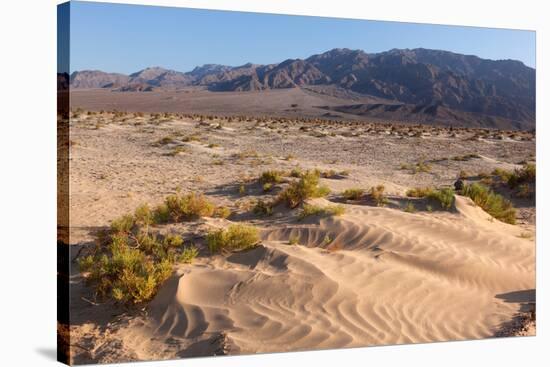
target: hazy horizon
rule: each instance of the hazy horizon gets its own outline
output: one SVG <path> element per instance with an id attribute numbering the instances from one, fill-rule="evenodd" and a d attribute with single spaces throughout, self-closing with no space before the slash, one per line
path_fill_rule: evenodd
<path id="1" fill-rule="evenodd" d="M 249 63 L 258 64 L 273 64 L 289 59 L 302 59 L 336 48 L 360 49 L 368 53 L 377 53 L 395 49 L 409 49 L 422 48 L 448 51 L 493 60 L 517 60 L 535 69 L 535 32 L 531 31 L 457 26 L 303 16 L 195 9 L 187 8 L 71 1 L 71 71 L 98 70 L 108 72 L 128 74 L 150 67 L 158 66 L 187 73 L 197 66 L 212 64 L 239 66 Z"/>

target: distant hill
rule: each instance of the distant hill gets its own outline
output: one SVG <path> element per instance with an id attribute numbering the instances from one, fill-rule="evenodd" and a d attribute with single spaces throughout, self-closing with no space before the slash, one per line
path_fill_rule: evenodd
<path id="1" fill-rule="evenodd" d="M 393 49 L 386 52 L 368 54 L 361 50 L 335 49 L 303 59 L 289 59 L 277 64 L 264 65 L 248 64 L 236 67 L 212 64 L 202 66 L 185 73 L 156 67 L 145 69 L 129 75 L 106 73 L 99 71 L 77 71 L 72 74 L 70 80 L 71 88 L 107 88 L 117 91 L 149 91 L 161 89 L 176 89 L 192 86 L 203 86 L 212 91 L 252 91 L 313 86 L 333 86 L 324 89 L 328 95 L 335 90 L 346 90 L 355 94 L 375 97 L 386 102 L 381 105 L 349 104 L 329 108 L 332 110 L 366 116 L 431 123 L 444 123 L 450 119 L 462 125 L 530 129 L 535 127 L 535 106 L 536 74 L 534 69 L 514 60 L 487 60 L 474 56 L 421 48 L 417 49 Z"/>

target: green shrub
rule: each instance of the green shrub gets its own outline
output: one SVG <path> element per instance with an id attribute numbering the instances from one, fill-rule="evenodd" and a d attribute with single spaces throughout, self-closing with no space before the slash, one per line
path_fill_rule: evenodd
<path id="1" fill-rule="evenodd" d="M 263 184 L 262 188 L 264 192 L 269 192 L 273 188 L 273 184 L 268 182 Z"/>
<path id="2" fill-rule="evenodd" d="M 466 185 L 462 190 L 462 194 L 469 197 L 479 206 L 490 215 L 497 219 L 510 224 L 515 224 L 516 220 L 516 211 L 511 202 L 505 199 L 500 195 L 493 192 L 492 190 L 485 186 L 480 184 L 475 183 L 470 185 Z"/>
<path id="3" fill-rule="evenodd" d="M 206 237 L 206 241 L 211 252 L 214 253 L 224 249 L 231 250 L 241 250 L 256 246 L 260 241 L 258 229 L 254 227 L 240 224 L 234 224 L 225 229 L 221 229 L 209 232 Z"/>
<path id="4" fill-rule="evenodd" d="M 386 205 L 388 201 L 384 194 L 385 188 L 383 185 L 378 185 L 376 186 L 371 188 L 370 193 L 370 195 L 375 202 L 376 202 L 377 206 L 381 206 Z"/>
<path id="5" fill-rule="evenodd" d="M 164 237 L 163 241 L 163 245 L 166 247 L 179 247 L 183 245 L 183 241 L 182 237 L 178 235 L 169 234 Z"/>
<path id="6" fill-rule="evenodd" d="M 148 226 L 152 224 L 154 220 L 154 214 L 151 210 L 148 204 L 144 204 L 142 205 L 141 205 L 135 210 L 134 215 L 134 220 L 137 225 L 142 226 Z"/>
<path id="7" fill-rule="evenodd" d="M 267 170 L 269 171 L 265 171 L 260 175 L 259 180 L 261 184 L 265 184 L 268 183 L 272 184 L 275 183 L 280 183 L 283 179 L 284 174 L 282 171 L 272 170 Z"/>
<path id="8" fill-rule="evenodd" d="M 299 178 L 303 175 L 303 171 L 299 168 L 293 168 L 290 173 L 289 175 L 290 177 Z"/>
<path id="9" fill-rule="evenodd" d="M 231 214 L 231 210 L 227 207 L 223 206 L 219 206 L 214 209 L 213 215 L 214 217 L 223 218 L 228 218 Z"/>
<path id="10" fill-rule="evenodd" d="M 416 212 L 416 209 L 413 203 L 409 201 L 405 207 L 404 210 L 405 212 L 412 213 Z"/>
<path id="11" fill-rule="evenodd" d="M 273 214 L 273 210 L 272 203 L 266 201 L 260 200 L 258 200 L 255 205 L 253 209 L 254 214 L 259 215 L 267 216 L 271 216 Z"/>
<path id="12" fill-rule="evenodd" d="M 112 221 L 111 226 L 111 231 L 114 233 L 129 233 L 132 229 L 134 226 L 134 217 L 131 215 L 124 215 Z"/>
<path id="13" fill-rule="evenodd" d="M 192 263 L 193 260 L 197 257 L 198 253 L 198 249 L 194 246 L 188 246 L 190 247 L 185 247 L 181 253 L 178 258 L 178 262 L 183 263 Z"/>
<path id="14" fill-rule="evenodd" d="M 360 188 L 351 188 L 343 191 L 342 196 L 347 200 L 357 200 L 361 199 L 364 194 L 365 190 Z"/>
<path id="15" fill-rule="evenodd" d="M 159 214 L 155 216 L 158 219 L 166 219 L 167 216 L 169 221 L 177 222 L 194 220 L 204 216 L 211 216 L 214 211 L 214 206 L 204 195 L 193 192 L 185 195 L 176 194 L 166 197 L 163 205 L 158 207 Z"/>
<path id="16" fill-rule="evenodd" d="M 302 212 L 298 215 L 300 220 L 309 216 L 337 216 L 342 215 L 345 211 L 344 206 L 340 205 L 331 205 L 323 207 L 308 204 L 304 204 Z"/>
<path id="17" fill-rule="evenodd" d="M 427 163 L 423 160 L 422 160 L 418 162 L 413 166 L 412 167 L 412 173 L 414 174 L 424 172 L 422 173 L 426 173 L 431 172 L 432 166 Z"/>
<path id="18" fill-rule="evenodd" d="M 454 190 L 450 188 L 446 188 L 438 190 L 431 190 L 426 196 L 427 198 L 432 199 L 440 203 L 442 208 L 447 210 L 451 208 L 454 202 Z"/>
<path id="19" fill-rule="evenodd" d="M 294 208 L 301 204 L 305 199 L 327 196 L 330 192 L 329 188 L 324 186 L 319 187 L 319 171 L 308 171 L 302 174 L 299 180 L 290 184 L 281 194 L 280 198 L 287 203 L 288 207 Z"/>
<path id="20" fill-rule="evenodd" d="M 515 189 L 519 186 L 523 184 L 534 183 L 536 180 L 536 168 L 535 164 L 525 164 L 521 169 L 517 169 L 512 173 L 508 177 L 507 183 L 510 188 Z"/>
<path id="21" fill-rule="evenodd" d="M 95 285 L 96 293 L 101 297 L 110 297 L 118 302 L 128 304 L 138 304 L 149 300 L 155 295 L 158 288 L 171 274 L 174 254 L 174 244 L 181 244 L 180 236 L 165 237 L 164 242 L 157 242 L 156 237 L 143 234 L 134 237 L 131 233 L 118 232 L 111 235 L 106 245 L 98 247 L 95 254 L 87 256 L 79 260 L 80 270 L 88 273 L 87 282 Z"/>
<path id="22" fill-rule="evenodd" d="M 177 155 L 181 153 L 184 153 L 188 150 L 184 147 L 180 146 L 176 146 L 169 152 L 165 154 L 168 156 L 172 156 L 172 157 Z"/>

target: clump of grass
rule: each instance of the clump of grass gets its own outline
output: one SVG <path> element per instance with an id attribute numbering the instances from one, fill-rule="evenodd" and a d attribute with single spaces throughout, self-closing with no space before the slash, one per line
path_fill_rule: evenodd
<path id="1" fill-rule="evenodd" d="M 183 239 L 178 234 L 169 234 L 161 237 L 149 233 L 149 225 L 153 220 L 153 215 L 148 206 L 143 205 L 136 210 L 134 215 L 125 215 L 112 222 L 110 231 L 99 238 L 98 244 L 93 254 L 80 258 L 78 262 L 80 271 L 84 273 L 88 283 L 94 285 L 97 297 L 110 298 L 117 302 L 129 305 L 134 304 L 140 304 L 153 298 L 159 287 L 171 274 L 173 265 L 183 252 Z"/>
<path id="2" fill-rule="evenodd" d="M 214 212 L 214 206 L 203 194 L 192 192 L 191 193 L 184 195 L 177 193 L 166 197 L 164 203 L 155 209 L 155 222 L 159 223 L 188 221 L 197 219 L 204 216 L 211 216 Z"/>
<path id="3" fill-rule="evenodd" d="M 378 185 L 376 186 L 371 188 L 370 193 L 371 198 L 376 202 L 377 206 L 381 206 L 386 205 L 388 201 L 384 193 L 385 189 L 384 185 Z"/>
<path id="4" fill-rule="evenodd" d="M 262 184 L 262 188 L 264 192 L 268 192 L 272 190 L 273 186 L 273 184 L 269 182 Z"/>
<path id="5" fill-rule="evenodd" d="M 365 190 L 360 188 L 351 188 L 343 191 L 342 196 L 347 200 L 358 200 L 362 198 L 364 194 Z"/>
<path id="6" fill-rule="evenodd" d="M 322 245 L 322 246 L 326 246 L 332 243 L 333 239 L 327 234 L 327 236 L 326 234 L 323 240 Z"/>
<path id="7" fill-rule="evenodd" d="M 524 198 L 530 197 L 534 192 L 534 185 L 536 181 L 536 168 L 535 164 L 526 163 L 521 169 L 516 169 L 514 172 L 498 168 L 493 171 L 493 175 L 498 176 L 502 182 L 506 183 L 510 189 L 515 190 L 515 194 L 517 197 Z"/>
<path id="8" fill-rule="evenodd" d="M 414 188 L 407 190 L 406 195 L 406 196 L 410 197 L 414 197 L 419 198 L 425 197 L 432 192 L 433 189 L 428 187 L 420 188 L 422 187 L 416 187 L 418 188 Z"/>
<path id="9" fill-rule="evenodd" d="M 219 144 L 214 143 L 210 143 L 209 145 L 208 143 L 208 148 L 214 148 L 219 147 Z"/>
<path id="10" fill-rule="evenodd" d="M 241 195 L 245 195 L 246 193 L 246 187 L 245 185 L 241 183 L 239 186 L 239 194 Z"/>
<path id="11" fill-rule="evenodd" d="M 344 206 L 340 205 L 331 205 L 322 207 L 320 206 L 305 204 L 303 207 L 302 211 L 299 215 L 299 219 L 301 220 L 309 216 L 338 216 L 342 215 L 345 211 Z"/>
<path id="12" fill-rule="evenodd" d="M 282 171 L 272 170 L 267 170 L 269 171 L 265 171 L 260 175 L 259 180 L 261 184 L 272 183 L 270 184 L 278 183 L 282 182 L 284 174 Z"/>
<path id="13" fill-rule="evenodd" d="M 254 227 L 240 224 L 234 224 L 225 229 L 221 229 L 209 232 L 206 237 L 207 244 L 211 252 L 214 253 L 224 250 L 242 250 L 256 246 L 260 241 L 258 229 Z"/>
<path id="14" fill-rule="evenodd" d="M 427 163 L 423 160 L 422 160 L 418 162 L 413 166 L 413 172 L 414 174 L 419 173 L 427 173 L 431 172 L 432 166 Z"/>
<path id="15" fill-rule="evenodd" d="M 184 147 L 180 146 L 176 146 L 169 152 L 165 154 L 168 156 L 174 156 L 178 155 L 187 151 L 188 150 Z"/>
<path id="16" fill-rule="evenodd" d="M 436 189 L 426 187 L 424 188 L 416 188 L 408 190 L 406 194 L 408 197 L 412 197 L 423 198 L 423 197 L 437 201 L 441 206 L 442 208 L 447 210 L 451 208 L 454 201 L 454 190 L 450 188 Z"/>
<path id="17" fill-rule="evenodd" d="M 516 169 L 508 178 L 507 182 L 509 187 L 515 190 L 519 185 L 523 184 L 534 183 L 536 180 L 536 168 L 535 164 L 525 164 L 520 170 Z"/>
<path id="18" fill-rule="evenodd" d="M 290 184 L 281 194 L 280 199 L 286 202 L 289 207 L 294 208 L 303 203 L 305 199 L 327 196 L 331 191 L 325 186 L 319 186 L 319 171 L 308 171 L 302 174 L 299 180 Z"/>
<path id="19" fill-rule="evenodd" d="M 494 175 L 499 177 L 501 181 L 502 181 L 507 183 L 509 179 L 512 175 L 512 172 L 504 169 L 499 168 L 495 168 L 492 173 Z"/>
<path id="20" fill-rule="evenodd" d="M 193 262 L 193 261 L 198 255 L 198 249 L 194 246 L 188 246 L 183 249 L 177 260 L 181 263 L 185 263 L 189 264 Z"/>
<path id="21" fill-rule="evenodd" d="M 228 207 L 224 206 L 219 206 L 214 209 L 213 214 L 214 217 L 223 218 L 227 218 L 231 215 L 231 211 Z"/>
<path id="22" fill-rule="evenodd" d="M 431 190 L 427 195 L 427 198 L 432 199 L 436 201 L 440 204 L 442 208 L 447 210 L 451 208 L 454 202 L 454 190 L 450 188 L 444 188 L 442 189 Z"/>
<path id="23" fill-rule="evenodd" d="M 271 216 L 273 213 L 273 207 L 272 203 L 266 201 L 260 200 L 258 200 L 253 208 L 253 210 L 254 214 L 258 215 L 267 216 Z"/>
<path id="24" fill-rule="evenodd" d="M 470 185 L 465 185 L 462 191 L 462 194 L 471 198 L 476 204 L 493 217 L 506 223 L 515 224 L 516 220 L 516 211 L 511 202 L 507 200 L 500 195 L 495 193 L 489 188 L 480 184 L 475 183 Z"/>
<path id="25" fill-rule="evenodd" d="M 296 167 L 291 170 L 289 175 L 290 177 L 299 178 L 303 175 L 303 170 L 297 167 Z"/>
<path id="26" fill-rule="evenodd" d="M 416 209 L 413 203 L 409 201 L 406 206 L 405 205 L 404 211 L 408 213 L 415 213 L 416 211 Z"/>

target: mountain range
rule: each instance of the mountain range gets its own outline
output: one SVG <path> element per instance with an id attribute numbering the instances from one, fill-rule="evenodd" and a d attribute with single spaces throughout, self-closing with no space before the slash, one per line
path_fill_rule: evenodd
<path id="1" fill-rule="evenodd" d="M 262 65 L 250 63 L 236 67 L 213 64 L 202 65 L 186 73 L 157 67 L 147 68 L 129 75 L 88 70 L 76 71 L 70 75 L 70 88 L 106 88 L 117 92 L 134 91 L 148 91 L 185 88 L 191 86 L 200 86 L 214 92 L 236 91 L 241 92 L 288 88 L 304 88 L 312 86 L 331 86 L 322 90 L 326 93 L 336 90 L 349 92 L 358 95 L 374 97 L 382 102 L 373 104 L 357 103 L 350 99 L 350 103 L 325 109 L 362 116 L 395 117 L 406 120 L 431 120 L 442 123 L 449 117 L 462 122 L 463 126 L 473 125 L 522 129 L 534 129 L 535 122 L 536 71 L 516 60 L 492 60 L 440 50 L 419 49 L 393 49 L 385 52 L 373 53 L 343 48 L 332 50 L 303 59 L 289 59 L 276 64 Z"/>

